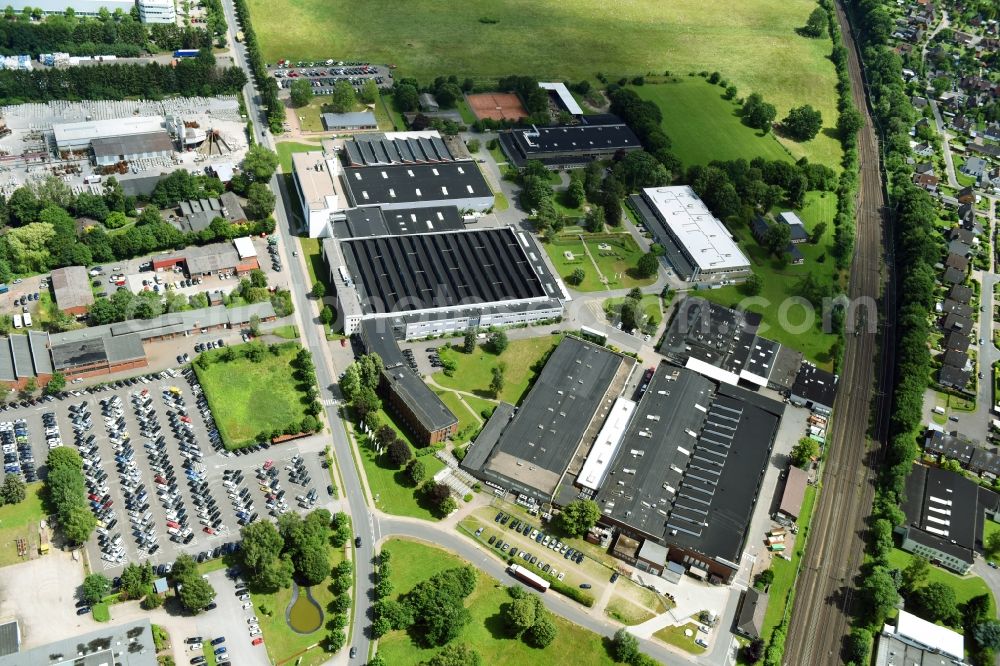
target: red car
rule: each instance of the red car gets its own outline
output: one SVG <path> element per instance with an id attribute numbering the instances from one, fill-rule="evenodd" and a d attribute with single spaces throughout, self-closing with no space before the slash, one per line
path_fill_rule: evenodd
<path id="1" fill-rule="evenodd" d="M 252 645 L 255 646 L 261 645 L 264 642 L 262 637 L 257 637 L 252 640 Z"/>
<path id="2" fill-rule="evenodd" d="M 93 494 L 88 494 L 88 498 L 92 501 L 98 501 L 101 499 L 99 495 Z"/>
<path id="3" fill-rule="evenodd" d="M 210 527 L 206 526 L 202 529 L 206 534 L 213 535 L 215 534 L 215 531 Z"/>
<path id="4" fill-rule="evenodd" d="M 264 464 L 263 467 L 264 470 L 268 470 L 272 467 L 274 463 L 272 459 L 267 459 Z"/>
<path id="5" fill-rule="evenodd" d="M 167 519 L 166 524 L 168 528 L 175 528 L 173 529 L 179 528 L 179 523 L 175 522 L 177 521 L 168 520 Z"/>

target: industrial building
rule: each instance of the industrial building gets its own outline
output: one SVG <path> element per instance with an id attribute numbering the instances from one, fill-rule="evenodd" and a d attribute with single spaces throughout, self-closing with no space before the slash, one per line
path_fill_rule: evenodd
<path id="1" fill-rule="evenodd" d="M 750 274 L 751 264 L 723 223 L 712 215 L 708 208 L 688 185 L 653 188 L 644 188 L 641 195 L 631 195 L 629 203 L 659 244 L 664 247 L 666 259 L 681 278 L 690 281 L 712 278 L 716 279 L 742 277 Z"/>
<path id="2" fill-rule="evenodd" d="M 573 487 L 592 450 L 602 439 L 602 425 L 620 409 L 617 401 L 635 365 L 634 360 L 598 345 L 568 335 L 555 349 L 515 415 L 511 406 L 496 412 L 470 448 L 461 464 L 462 468 L 491 486 L 516 493 L 529 503 L 566 505 L 577 497 L 580 491 Z"/>
<path id="3" fill-rule="evenodd" d="M 137 0 L 139 18 L 142 23 L 164 23 L 171 24 L 176 22 L 176 14 L 174 0 Z"/>
<path id="4" fill-rule="evenodd" d="M 180 202 L 177 210 L 179 217 L 174 224 L 183 232 L 197 232 L 208 228 L 215 218 L 221 218 L 231 224 L 240 224 L 248 222 L 240 200 L 235 193 L 226 191 L 221 196 Z"/>
<path id="5" fill-rule="evenodd" d="M 23 389 L 30 379 L 34 379 L 38 385 L 45 385 L 53 374 L 53 364 L 48 348 L 48 336 L 40 331 L 29 330 L 27 335 L 13 335 L 0 339 L 0 382 L 13 389 Z"/>
<path id="6" fill-rule="evenodd" d="M 125 118 L 54 124 L 52 128 L 52 138 L 57 154 L 92 152 L 94 161 L 99 166 L 110 166 L 120 162 L 173 156 L 174 144 L 166 128 L 166 119 L 161 116 L 137 116 Z"/>
<path id="7" fill-rule="evenodd" d="M 675 364 L 683 366 L 722 382 L 747 387 L 765 387 L 786 392 L 792 387 L 802 362 L 802 354 L 757 334 L 762 318 L 758 313 L 734 310 L 696 297 L 687 297 L 677 305 L 674 315 L 658 351 Z"/>
<path id="8" fill-rule="evenodd" d="M 832 412 L 835 399 L 838 376 L 821 369 L 810 363 L 805 362 L 800 367 L 789 394 L 789 400 L 793 405 L 807 407 L 813 411 L 823 415 L 828 415 Z"/>
<path id="9" fill-rule="evenodd" d="M 55 301 L 60 310 L 72 315 L 82 315 L 88 311 L 89 306 L 93 304 L 95 299 L 86 267 L 80 266 L 70 266 L 51 270 L 51 285 Z"/>
<path id="10" fill-rule="evenodd" d="M 940 625 L 922 619 L 904 610 L 899 610 L 895 625 L 886 624 L 878 638 L 874 666 L 964 666 L 964 637 L 959 633 Z"/>
<path id="11" fill-rule="evenodd" d="M 373 130 L 377 129 L 377 121 L 373 112 L 369 111 L 362 112 L 340 113 L 324 113 L 320 115 L 325 131 L 344 131 Z"/>
<path id="12" fill-rule="evenodd" d="M 523 167 L 528 160 L 538 160 L 551 170 L 581 168 L 591 161 L 611 158 L 624 153 L 641 149 L 641 143 L 633 131 L 616 116 L 600 115 L 596 116 L 581 116 L 579 124 L 524 128 L 519 128 L 503 131 L 499 135 L 500 144 L 504 153 L 513 164 L 519 168 Z"/>
<path id="13" fill-rule="evenodd" d="M 242 259 L 236 248 L 236 238 L 232 243 L 216 243 L 203 246 L 190 246 L 179 252 L 152 258 L 152 267 L 154 271 L 166 270 L 181 267 L 190 276 L 201 276 L 216 273 L 229 273 L 241 275 L 260 268 L 255 254 Z"/>
<path id="14" fill-rule="evenodd" d="M 436 130 L 421 131 L 384 133 L 358 136 L 344 142 L 342 150 L 348 167 L 354 167 L 397 164 L 417 164 L 448 162 L 456 161 Z"/>
<path id="15" fill-rule="evenodd" d="M 414 441 L 422 445 L 429 445 L 443 441 L 457 432 L 458 419 L 442 401 L 407 364 L 391 331 L 387 330 L 376 320 L 368 320 L 361 325 L 360 338 L 366 353 L 375 353 L 382 359 L 383 367 L 379 389 L 386 402 L 388 410 L 395 414 L 411 434 Z"/>
<path id="16" fill-rule="evenodd" d="M 895 530 L 902 538 L 902 549 L 925 557 L 933 563 L 962 575 L 970 571 L 974 563 L 976 550 L 981 550 L 985 519 L 996 520 L 1000 505 L 1000 496 L 958 473 L 939 468 L 915 464 L 906 480 L 905 499 L 901 505 L 907 521 Z"/>
<path id="17" fill-rule="evenodd" d="M 349 206 L 380 206 L 384 209 L 401 208 L 416 208 L 428 206 L 453 205 L 461 210 L 483 212 L 492 208 L 494 203 L 493 193 L 475 161 L 455 161 L 436 164 L 400 164 L 350 168 L 343 173 L 344 190 Z"/>
<path id="18" fill-rule="evenodd" d="M 454 206 L 444 206 L 410 209 L 384 210 L 380 207 L 370 207 L 347 209 L 343 218 L 334 220 L 331 224 L 332 236 L 339 239 L 360 238 L 380 236 L 403 236 L 412 234 L 433 233 L 465 230 L 465 220 Z"/>
<path id="19" fill-rule="evenodd" d="M 57 636 L 53 641 L 28 650 L 0 656 L 0 666 L 157 666 L 156 649 L 152 633 L 152 626 L 148 618 L 125 624 L 107 627 L 78 636 Z"/>
<path id="20" fill-rule="evenodd" d="M 111 13 L 120 10 L 127 15 L 136 4 L 136 0 L 12 0 L 5 3 L 5 7 L 9 5 L 18 15 L 26 8 L 33 10 L 38 10 L 45 16 L 64 16 L 67 8 L 72 8 L 77 16 L 83 18 L 97 18 L 100 14 L 100 10 L 105 9 Z"/>
<path id="21" fill-rule="evenodd" d="M 292 153 L 293 180 L 300 204 L 307 233 L 310 238 L 329 236 L 331 222 L 337 218 L 342 218 L 347 207 L 347 199 L 340 178 L 343 168 L 337 156 L 320 151 Z"/>
<path id="22" fill-rule="evenodd" d="M 336 292 L 338 308 L 346 335 L 354 333 L 364 319 L 382 319 L 398 338 L 413 339 L 474 329 L 550 320 L 561 316 L 565 292 L 559 280 L 551 275 L 545 265 L 542 252 L 528 233 L 501 226 L 496 228 L 353 238 L 328 238 L 323 241 L 323 251 Z M 383 209 L 381 215 L 391 214 Z"/>
<path id="23" fill-rule="evenodd" d="M 650 540 L 667 548 L 667 561 L 686 566 L 689 575 L 729 583 L 739 569 L 752 515 L 785 406 L 780 403 L 741 388 L 714 381 L 685 368 L 663 363 L 655 371 L 612 458 L 607 460 L 605 477 L 595 498 L 603 513 L 599 523 L 617 529 L 620 533 L 637 540 Z"/>

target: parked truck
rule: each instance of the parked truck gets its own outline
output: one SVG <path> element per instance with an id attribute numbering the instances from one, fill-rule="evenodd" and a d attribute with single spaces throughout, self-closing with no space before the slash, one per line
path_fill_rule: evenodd
<path id="1" fill-rule="evenodd" d="M 197 57 L 201 51 L 198 49 L 181 49 L 174 51 L 173 56 L 176 58 Z"/>
<path id="2" fill-rule="evenodd" d="M 5 283 L 0 283 L 0 294 L 7 293 L 9 290 L 9 286 Z"/>
<path id="3" fill-rule="evenodd" d="M 537 590 L 544 593 L 550 586 L 549 582 L 530 571 L 518 565 L 514 564 L 508 567 L 508 570 L 514 577 Z"/>

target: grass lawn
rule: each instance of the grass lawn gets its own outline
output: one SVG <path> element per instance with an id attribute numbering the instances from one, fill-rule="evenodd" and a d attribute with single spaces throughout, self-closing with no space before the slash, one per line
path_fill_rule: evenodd
<path id="1" fill-rule="evenodd" d="M 111 616 L 109 604 L 102 602 L 93 605 L 92 612 L 93 619 L 97 622 L 108 622 L 111 620 Z"/>
<path id="2" fill-rule="evenodd" d="M 46 515 L 42 505 L 41 495 L 42 491 L 42 482 L 38 482 L 26 485 L 26 497 L 24 501 L 17 504 L 0 506 L 0 566 L 6 566 L 24 561 L 17 553 L 17 539 L 26 539 L 29 554 L 37 552 L 38 544 L 38 528 L 40 521 L 44 519 Z"/>
<path id="3" fill-rule="evenodd" d="M 630 288 L 652 284 L 656 277 L 642 278 L 635 275 L 634 268 L 643 253 L 630 234 L 623 233 L 618 234 L 580 234 L 564 235 L 543 244 L 559 275 L 565 278 L 578 268 L 583 268 L 585 275 L 581 285 L 570 285 L 576 291 L 599 291 L 605 288 L 612 289 Z M 566 256 L 566 252 L 572 252 L 572 260 Z M 602 284 L 601 275 L 607 281 Z M 588 249 L 590 257 L 585 256 Z"/>
<path id="4" fill-rule="evenodd" d="M 282 343 L 279 355 L 267 353 L 261 363 L 253 363 L 244 357 L 231 362 L 213 362 L 204 370 L 194 364 L 195 371 L 204 390 L 224 443 L 230 449 L 250 444 L 261 431 L 284 427 L 293 421 L 300 422 L 305 415 L 305 395 L 298 388 L 299 384 L 293 377 L 290 363 L 301 347 L 295 343 Z M 219 357 L 225 350 L 214 350 L 206 353 Z"/>
<path id="5" fill-rule="evenodd" d="M 322 149 L 320 143 L 301 143 L 284 141 L 276 143 L 276 152 L 279 158 L 279 165 L 283 173 L 290 174 L 292 170 L 292 154 L 300 152 L 321 151 Z"/>
<path id="6" fill-rule="evenodd" d="M 771 567 L 775 573 L 774 579 L 768 591 L 768 604 L 763 621 L 761 634 L 765 641 L 769 641 L 771 632 L 780 622 L 784 614 L 789 594 L 794 584 L 799 561 L 803 555 L 803 551 L 798 542 L 806 533 L 816 499 L 816 487 L 811 485 L 807 487 L 797 525 L 799 527 L 794 550 L 790 553 L 791 561 L 778 557 L 774 557 Z"/>
<path id="7" fill-rule="evenodd" d="M 645 294 L 641 301 L 642 308 L 647 318 L 645 326 L 654 327 L 658 325 L 662 318 L 663 314 L 661 303 L 661 297 L 656 294 Z M 611 312 L 614 320 L 617 320 L 618 314 L 625 299 L 624 297 L 606 299 L 602 306 L 605 313 Z"/>
<path id="8" fill-rule="evenodd" d="M 270 331 L 270 333 L 278 337 L 289 340 L 297 340 L 299 337 L 297 326 L 293 325 L 284 325 L 275 328 Z"/>
<path id="9" fill-rule="evenodd" d="M 969 186 L 975 186 L 977 182 L 975 178 L 961 171 L 961 169 L 965 164 L 965 159 L 957 156 L 953 156 L 953 161 L 956 179 L 960 186 L 964 187 Z"/>
<path id="10" fill-rule="evenodd" d="M 619 596 L 615 596 L 610 600 L 605 608 L 605 614 L 614 619 L 628 626 L 635 626 L 655 617 L 652 612 L 633 603 Z"/>
<path id="11" fill-rule="evenodd" d="M 807 359 L 828 370 L 832 368 L 832 359 L 829 352 L 837 336 L 822 330 L 823 317 L 821 312 L 806 312 L 801 305 L 786 303 L 789 298 L 798 296 L 797 285 L 809 273 L 821 284 L 835 284 L 838 292 L 843 289 L 842 276 L 838 275 L 832 254 L 833 230 L 832 218 L 836 203 L 834 194 L 828 193 L 808 192 L 806 202 L 800 216 L 809 232 L 821 220 L 828 224 L 818 244 L 804 243 L 798 246 L 805 258 L 804 264 L 782 266 L 754 239 L 748 227 L 731 229 L 743 250 L 751 260 L 754 270 L 763 280 L 763 288 L 759 296 L 750 299 L 744 293 L 741 286 L 734 285 L 698 291 L 699 296 L 728 307 L 744 306 L 763 315 L 762 336 L 775 340 L 803 353 Z M 805 325 L 811 317 L 812 323 L 809 327 Z"/>
<path id="12" fill-rule="evenodd" d="M 301 251 L 306 261 L 307 270 L 310 278 L 310 285 L 314 285 L 318 280 L 322 279 L 327 287 L 327 293 L 333 294 L 334 291 L 329 283 L 325 260 L 323 257 L 321 243 L 319 238 L 298 237 L 300 245 Z"/>
<path id="13" fill-rule="evenodd" d="M 577 268 L 584 270 L 584 277 L 581 283 L 577 285 L 567 284 L 570 289 L 583 292 L 600 291 L 606 289 L 599 279 L 597 267 L 586 254 L 584 242 L 578 239 L 568 238 L 552 242 L 541 243 L 559 274 L 565 281 Z M 566 253 L 571 253 L 571 258 Z"/>
<path id="14" fill-rule="evenodd" d="M 987 520 L 984 522 L 983 543 L 988 545 L 990 536 L 995 533 L 1000 532 L 1000 523 L 991 520 Z M 989 553 L 990 556 L 997 557 L 1000 553 Z"/>
<path id="15" fill-rule="evenodd" d="M 506 364 L 505 385 L 499 398 L 512 404 L 518 404 L 540 369 L 533 368 L 538 360 L 557 345 L 562 337 L 554 335 L 534 338 L 511 340 L 502 354 L 497 356 L 479 346 L 471 355 L 457 350 L 438 348 L 442 358 L 453 358 L 458 365 L 453 377 L 448 377 L 442 371 L 433 375 L 433 380 L 441 386 L 473 393 L 484 398 L 494 398 L 489 388 L 492 378 L 492 369 L 499 362 Z"/>
<path id="16" fill-rule="evenodd" d="M 988 593 L 990 600 L 990 616 L 996 616 L 996 606 L 994 596 L 983 579 L 974 575 L 959 576 L 931 564 L 926 582 L 928 584 L 936 582 L 943 583 L 954 590 L 959 605 L 975 596 Z M 889 567 L 904 570 L 914 556 L 898 548 L 893 548 L 889 555 Z"/>
<path id="17" fill-rule="evenodd" d="M 466 396 L 462 396 L 452 391 L 434 390 L 438 395 L 459 420 L 457 435 L 455 439 L 456 444 L 464 444 L 473 438 L 480 430 L 482 418 L 479 414 L 479 409 L 472 405 L 465 402 Z"/>
<path id="18" fill-rule="evenodd" d="M 361 458 L 368 484 L 379 508 L 390 514 L 408 516 L 429 520 L 438 519 L 429 507 L 417 498 L 414 487 L 404 471 L 393 466 L 384 455 L 378 456 L 375 450 L 367 444 L 367 438 L 359 431 L 355 430 L 355 435 L 358 439 Z M 431 478 L 444 467 L 443 463 L 432 454 L 421 456 L 427 472 L 427 478 Z M 404 431 L 395 423 L 390 414 L 380 411 L 381 420 L 395 429 L 399 435 L 413 447 Z"/>
<path id="19" fill-rule="evenodd" d="M 599 0 L 569 0 L 557 3 L 527 3 L 520 0 L 503 0 L 442 4 L 433 0 L 415 0 L 403 3 L 386 0 L 349 1 L 332 4 L 323 0 L 250 0 L 250 7 L 265 61 L 343 57 L 398 65 L 395 77 L 414 76 L 424 85 L 437 76 L 453 74 L 485 80 L 516 73 L 552 80 L 577 81 L 603 71 L 609 78 L 670 71 L 677 76 L 714 69 L 739 88 L 739 97 L 755 90 L 776 106 L 779 121 L 794 106 L 807 101 L 822 112 L 825 126 L 832 127 L 836 119 L 835 70 L 828 58 L 831 48 L 830 39 L 807 39 L 796 34 L 816 5 L 812 0 L 748 0 L 727 5 L 721 12 L 718 5 L 697 0 L 610 3 Z M 835 140 L 825 137 L 801 145 L 791 144 L 793 153 L 834 164 Z"/>
<path id="20" fill-rule="evenodd" d="M 739 159 L 751 160 L 757 156 L 770 160 L 791 160 L 791 156 L 771 132 L 762 137 L 758 131 L 743 124 L 737 113 L 741 107 L 735 100 L 723 100 L 724 89 L 700 77 L 682 77 L 673 82 L 640 86 L 633 88 L 642 98 L 656 103 L 663 112 L 663 128 L 672 141 L 672 150 L 685 165 L 706 164 L 714 160 L 725 161 Z M 816 141 L 830 139 L 823 137 Z"/>
<path id="21" fill-rule="evenodd" d="M 322 122 L 321 113 L 337 113 L 328 102 L 328 97 L 322 96 L 315 96 L 306 107 L 293 108 L 292 112 L 299 118 L 300 127 L 303 132 L 326 132 Z M 385 115 L 386 125 L 381 127 L 381 121 L 376 112 L 376 119 L 382 130 L 392 130 L 391 120 Z M 358 112 L 371 110 L 368 106 L 359 102 L 351 111 Z"/>
<path id="22" fill-rule="evenodd" d="M 202 666 L 216 666 L 217 662 L 214 652 L 214 646 L 210 646 L 210 642 L 204 642 L 202 646 L 203 650 L 203 655 L 205 659 Z"/>
<path id="23" fill-rule="evenodd" d="M 557 628 L 557 636 L 549 646 L 542 650 L 532 648 L 522 641 L 510 636 L 501 615 L 501 606 L 510 601 L 504 585 L 481 573 L 476 590 L 465 600 L 472 619 L 452 642 L 469 644 L 481 655 L 484 664 L 567 663 L 566 656 L 571 655 L 574 666 L 613 665 L 614 661 L 607 653 L 601 637 L 554 615 L 550 616 Z M 395 598 L 410 590 L 418 583 L 439 572 L 466 564 L 464 560 L 437 548 L 412 541 L 392 539 L 383 548 L 391 553 L 391 577 Z M 393 631 L 379 640 L 378 654 L 389 664 L 404 666 L 414 665 L 430 659 L 438 650 L 421 648 L 405 631 Z"/>
<path id="24" fill-rule="evenodd" d="M 694 623 L 686 623 L 688 624 L 677 626 L 670 626 L 653 633 L 654 637 L 669 644 L 693 654 L 701 654 L 705 652 L 705 648 L 698 645 L 694 642 L 699 635 L 697 627 Z M 693 634 L 689 637 L 685 635 L 685 630 Z"/>
<path id="25" fill-rule="evenodd" d="M 293 597 L 291 587 L 269 594 L 251 591 L 251 598 L 254 605 L 251 610 L 259 619 L 267 650 L 272 663 L 281 663 L 301 657 L 301 666 L 315 666 L 328 660 L 331 656 L 318 647 L 302 652 L 309 647 L 321 641 L 328 633 L 324 627 L 310 634 L 300 634 L 293 631 L 285 620 L 285 610 Z M 313 597 L 324 610 L 324 626 L 330 615 L 329 606 L 334 597 L 330 589 L 330 579 L 311 588 Z M 330 570 L 343 560 L 342 551 L 331 547 L 330 552 Z"/>

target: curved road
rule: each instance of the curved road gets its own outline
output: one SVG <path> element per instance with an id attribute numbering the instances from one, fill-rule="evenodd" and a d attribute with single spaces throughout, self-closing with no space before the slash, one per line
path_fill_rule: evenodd
<path id="1" fill-rule="evenodd" d="M 784 664 L 830 664 L 839 662 L 844 638 L 849 631 L 850 613 L 855 577 L 863 559 L 866 522 L 874 495 L 874 474 L 886 435 L 891 397 L 893 358 L 891 352 L 880 356 L 877 347 L 890 351 L 895 302 L 891 276 L 892 257 L 883 255 L 887 226 L 877 137 L 866 102 L 864 80 L 856 45 L 842 7 L 837 3 L 838 18 L 849 55 L 849 69 L 855 106 L 861 111 L 865 122 L 859 134 L 860 176 L 856 215 L 857 223 L 855 252 L 850 273 L 849 295 L 852 303 L 881 303 L 877 310 L 867 309 L 868 316 L 855 319 L 856 335 L 848 329 L 843 366 L 818 506 L 810 527 L 806 553 L 796 585 L 796 602 L 789 626 Z M 879 312 L 888 312 L 888 321 L 877 321 Z M 888 278 L 889 287 L 880 302 Z M 874 446 L 866 446 L 871 436 Z"/>

